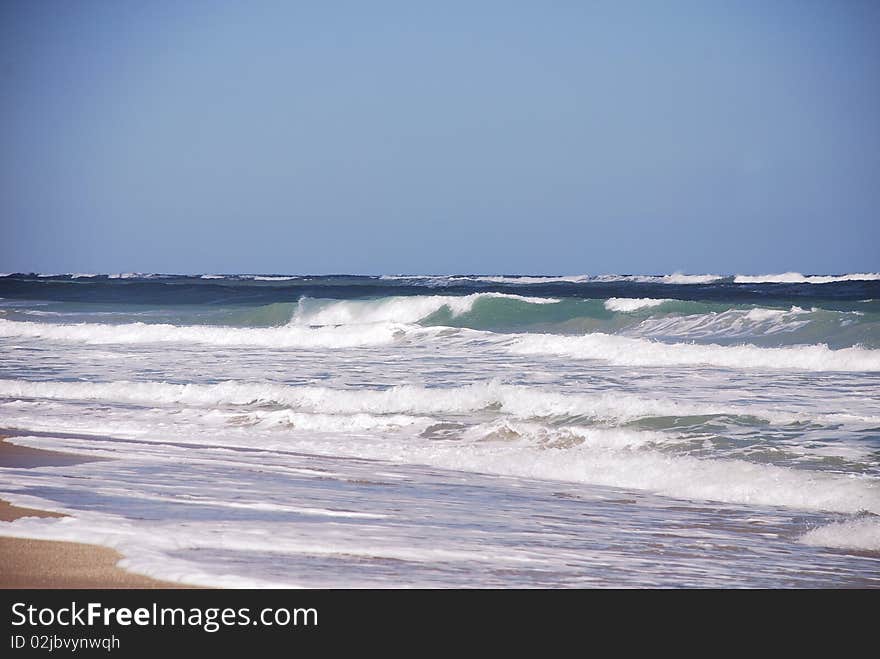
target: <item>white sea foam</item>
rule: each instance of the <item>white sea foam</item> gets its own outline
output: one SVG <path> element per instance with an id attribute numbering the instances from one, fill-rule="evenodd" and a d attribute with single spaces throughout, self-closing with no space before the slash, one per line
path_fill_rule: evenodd
<path id="1" fill-rule="evenodd" d="M 636 311 L 641 309 L 657 307 L 671 300 L 667 299 L 639 298 L 610 298 L 604 302 L 605 308 L 611 311 L 622 312 L 626 313 Z"/>
<path id="2" fill-rule="evenodd" d="M 630 281 L 650 283 L 687 284 L 703 284 L 710 283 L 723 279 L 723 275 L 706 274 L 694 275 L 678 273 L 664 275 L 619 275 L 615 274 L 597 275 L 576 275 L 542 276 L 523 275 L 519 276 L 489 275 L 454 275 L 450 276 L 436 275 L 382 275 L 379 279 L 390 280 L 419 280 L 437 284 L 452 284 L 463 281 L 505 284 L 524 284 L 529 285 L 563 283 L 607 282 Z"/>
<path id="3" fill-rule="evenodd" d="M 816 275 L 806 276 L 800 273 L 793 272 L 778 274 L 754 275 L 737 275 L 734 279 L 734 283 L 801 283 L 820 284 L 841 282 L 848 281 L 869 281 L 880 280 L 880 273 L 857 273 L 841 275 Z"/>
<path id="4" fill-rule="evenodd" d="M 835 548 L 874 551 L 880 551 L 880 517 L 870 516 L 834 523 L 811 530 L 799 539 L 803 543 L 809 545 L 831 547 Z"/>
<path id="5" fill-rule="evenodd" d="M 304 431 L 334 433 L 372 432 L 386 433 L 396 431 L 406 428 L 420 432 L 433 423 L 432 418 L 398 414 L 386 414 L 380 415 L 361 413 L 355 413 L 343 415 L 335 414 L 301 413 L 288 410 L 278 410 L 272 411 L 256 410 L 243 413 L 236 413 L 234 417 L 218 413 L 224 423 L 232 422 L 236 425 L 245 426 L 280 427 Z"/>
<path id="6" fill-rule="evenodd" d="M 676 498 L 764 506 L 780 506 L 803 510 L 817 510 L 850 514 L 862 511 L 880 514 L 880 485 L 874 477 L 802 470 L 735 459 L 704 459 L 662 452 L 656 448 L 672 440 L 672 436 L 657 432 L 619 428 L 548 427 L 536 424 L 520 424 L 503 420 L 478 426 L 466 432 L 462 441 L 448 442 L 390 436 L 352 437 L 343 431 L 333 443 L 324 435 L 286 433 L 273 440 L 270 430 L 248 429 L 248 435 L 232 434 L 227 430 L 206 425 L 197 435 L 183 431 L 178 439 L 208 447 L 257 447 L 265 451 L 293 451 L 318 455 L 379 460 L 412 465 L 422 464 L 460 471 L 641 490 Z M 134 444 L 130 449 L 114 444 L 115 456 L 140 459 L 144 444 Z M 160 441 L 153 460 L 168 451 Z M 155 432 L 142 435 L 148 443 Z M 166 459 L 176 459 L 173 450 Z"/>
<path id="7" fill-rule="evenodd" d="M 415 328 L 397 323 L 378 323 L 356 327 L 325 327 L 317 329 L 306 327 L 289 326 L 264 328 L 244 328 L 209 326 L 179 326 L 167 324 L 130 323 L 117 325 L 103 324 L 52 324 L 0 319 L 0 337 L 16 337 L 101 344 L 185 343 L 218 346 L 253 346 L 271 348 L 338 348 L 392 344 L 410 334 L 431 334 L 430 328 Z"/>
<path id="8" fill-rule="evenodd" d="M 79 401 L 97 401 L 148 406 L 184 405 L 210 409 L 220 406 L 283 406 L 291 410 L 320 414 L 416 415 L 465 414 L 487 410 L 521 419 L 580 417 L 605 422 L 627 422 L 646 417 L 678 417 L 698 415 L 747 415 L 782 424 L 825 420 L 825 416 L 812 413 L 785 412 L 746 405 L 740 406 L 727 403 L 697 403 L 667 398 L 653 398 L 618 392 L 582 393 L 562 393 L 529 386 L 505 384 L 496 380 L 454 387 L 428 387 L 400 385 L 384 389 L 343 389 L 317 386 L 270 383 L 229 381 L 214 384 L 177 384 L 161 382 L 40 382 L 21 380 L 0 380 L 0 397 L 11 399 L 33 399 Z M 828 422 L 839 424 L 848 420 L 878 422 L 880 417 L 844 417 L 835 414 Z"/>
<path id="9" fill-rule="evenodd" d="M 842 371 L 859 372 L 880 371 L 880 351 L 854 347 L 832 350 L 824 345 L 809 345 L 767 348 L 750 345 L 732 346 L 663 343 L 640 338 L 595 333 L 581 336 L 535 335 L 521 335 L 511 343 L 508 349 L 515 354 L 552 354 L 581 359 L 593 359 L 624 366 L 712 366 L 737 369 L 745 368 L 764 369 L 791 369 L 811 371 Z"/>
<path id="10" fill-rule="evenodd" d="M 862 510 L 880 513 L 880 490 L 876 480 L 828 473 L 803 471 L 736 460 L 699 459 L 685 456 L 674 456 L 651 450 L 639 451 L 597 448 L 585 443 L 574 447 L 546 449 L 542 451 L 516 449 L 503 445 L 472 445 L 470 450 L 453 451 L 436 448 L 419 458 L 437 466 L 521 477 L 569 481 L 650 491 L 673 497 L 756 505 L 782 506 L 800 509 L 854 513 Z"/>
<path id="11" fill-rule="evenodd" d="M 350 325 L 385 322 L 406 323 L 415 323 L 446 307 L 454 317 L 469 312 L 478 301 L 488 299 L 501 299 L 514 300 L 531 304 L 554 304 L 560 301 L 553 298 L 531 297 L 490 292 L 473 294 L 465 296 L 403 296 L 389 297 L 373 300 L 345 300 L 339 301 L 302 298 L 299 303 L 292 322 L 297 325 Z"/>
<path id="12" fill-rule="evenodd" d="M 742 317 L 748 320 L 760 322 L 773 319 L 777 319 L 787 314 L 785 310 L 759 308 L 755 308 L 746 312 Z M 793 313 L 796 313 L 792 307 Z"/>
<path id="13" fill-rule="evenodd" d="M 225 275 L 209 274 L 202 274 L 200 278 L 203 279 L 210 280 L 221 279 L 225 279 Z"/>
<path id="14" fill-rule="evenodd" d="M 702 284 L 711 283 L 725 278 L 721 275 L 707 274 L 693 275 L 677 273 L 665 275 L 628 275 L 610 274 L 598 275 L 590 278 L 590 281 L 601 282 L 626 282 L 649 283 L 678 284 L 676 285 L 691 284 Z"/>
<path id="15" fill-rule="evenodd" d="M 526 418 L 581 415 L 599 419 L 630 420 L 644 416 L 654 416 L 723 413 L 732 411 L 722 406 L 688 404 L 673 400 L 653 399 L 624 394 L 563 394 L 530 387 L 503 384 L 496 381 L 446 388 L 403 385 L 382 389 L 338 389 L 325 387 L 227 381 L 215 384 L 176 384 L 160 382 L 37 382 L 21 380 L 0 380 L 0 396 L 8 398 L 34 398 L 68 400 L 93 400 L 144 405 L 184 404 L 210 408 L 220 405 L 283 405 L 301 411 L 329 414 L 411 414 L 420 415 L 446 413 L 461 414 L 494 408 L 501 413 Z M 757 413 L 750 408 L 742 412 Z"/>
<path id="16" fill-rule="evenodd" d="M 357 533 L 345 528 L 336 520 L 331 524 L 283 524 L 273 528 L 260 525 L 187 521 L 174 524 L 163 524 L 128 520 L 115 515 L 103 515 L 78 512 L 77 517 L 58 520 L 26 518 L 4 526 L 3 535 L 101 544 L 112 548 L 126 556 L 119 567 L 160 579 L 207 586 L 235 588 L 302 587 L 295 576 L 274 574 L 270 568 L 267 578 L 239 575 L 224 570 L 206 569 L 180 556 L 193 550 L 216 550 L 245 554 L 258 560 L 268 552 L 273 558 L 272 565 L 291 557 L 325 557 L 330 560 L 353 559 L 373 564 L 377 559 L 404 563 L 409 565 L 466 562 L 472 565 L 513 567 L 544 562 L 520 548 L 508 547 L 504 550 L 480 543 L 447 539 L 441 545 L 433 532 L 427 541 L 406 536 L 385 525 L 383 534 L 372 524 L 359 524 Z M 338 587 L 352 587 L 351 575 L 338 579 Z M 337 584 L 332 574 L 326 574 L 322 583 Z M 365 517 L 367 521 L 383 519 L 379 517 Z M 266 569 L 264 563 L 254 567 Z"/>

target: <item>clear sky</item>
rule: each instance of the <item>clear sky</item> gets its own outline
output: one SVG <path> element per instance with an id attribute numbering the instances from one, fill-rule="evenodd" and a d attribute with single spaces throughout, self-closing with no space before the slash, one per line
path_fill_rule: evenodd
<path id="1" fill-rule="evenodd" d="M 84 272 L 481 273 L 848 272 L 880 269 L 880 2 L 846 0 L 614 1 L 260 2 L 5 0 L 0 7 L 0 271 Z"/>

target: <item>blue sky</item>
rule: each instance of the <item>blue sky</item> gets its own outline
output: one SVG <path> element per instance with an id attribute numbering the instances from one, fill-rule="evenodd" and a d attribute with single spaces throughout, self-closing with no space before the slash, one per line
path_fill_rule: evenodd
<path id="1" fill-rule="evenodd" d="M 880 271 L 880 3 L 855 1 L 623 2 L 81 2 L 5 2 L 0 5 L 0 145 L 0 271 L 91 272 L 487 273 L 840 272 Z"/>

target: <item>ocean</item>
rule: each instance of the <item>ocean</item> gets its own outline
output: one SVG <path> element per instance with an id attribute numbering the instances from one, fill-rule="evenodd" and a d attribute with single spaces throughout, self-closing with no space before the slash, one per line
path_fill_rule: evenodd
<path id="1" fill-rule="evenodd" d="M 119 550 L 124 569 L 165 580 L 219 587 L 425 588 L 698 587 L 795 588 L 880 587 L 880 274 L 817 275 L 379 276 L 18 274 L 0 276 L 0 429 L 17 444 L 108 459 L 70 466 L 0 469 L 0 497 L 19 505 L 66 513 L 70 516 L 0 523 L 0 535 L 95 543 Z"/>

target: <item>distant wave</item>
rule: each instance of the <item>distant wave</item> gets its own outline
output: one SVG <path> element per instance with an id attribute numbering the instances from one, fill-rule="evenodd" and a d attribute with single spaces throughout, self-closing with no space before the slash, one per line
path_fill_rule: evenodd
<path id="1" fill-rule="evenodd" d="M 758 284 L 763 283 L 797 283 L 820 284 L 834 283 L 848 281 L 873 281 L 880 280 L 880 273 L 859 273 L 840 275 L 812 275 L 808 276 L 795 272 L 788 272 L 780 274 L 754 275 L 738 275 L 734 277 L 734 283 Z"/>
<path id="2" fill-rule="evenodd" d="M 126 272 L 105 274 L 85 273 L 0 273 L 0 278 L 14 277 L 48 279 L 67 279 L 88 278 L 100 280 L 129 279 L 189 279 L 247 281 L 285 281 L 306 280 L 313 282 L 337 280 L 341 277 L 362 283 L 371 281 L 408 284 L 436 287 L 474 285 L 524 286 L 597 284 L 623 282 L 630 282 L 638 284 L 704 285 L 716 283 L 755 284 L 824 284 L 854 281 L 880 281 L 880 273 L 859 273 L 832 275 L 806 275 L 796 272 L 752 275 L 690 274 L 678 273 L 651 275 L 638 274 L 562 275 L 384 275 L 377 276 L 351 275 L 337 276 L 303 275 L 205 274 L 195 275 Z"/>
<path id="3" fill-rule="evenodd" d="M 300 278 L 297 276 L 266 276 L 254 275 L 253 277 L 249 277 L 256 281 L 289 281 L 294 280 Z"/>
<path id="4" fill-rule="evenodd" d="M 724 279 L 723 275 L 706 274 L 694 275 L 676 273 L 665 275 L 620 275 L 616 274 L 598 275 L 563 275 L 555 276 L 506 275 L 382 275 L 379 279 L 386 280 L 420 281 L 431 283 L 435 285 L 449 285 L 462 282 L 474 282 L 519 285 L 533 285 L 563 283 L 618 282 L 661 283 L 682 285 L 691 284 L 707 284 Z"/>
<path id="5" fill-rule="evenodd" d="M 721 275 L 708 274 L 700 275 L 690 275 L 678 273 L 666 275 L 661 278 L 665 283 L 676 284 L 706 284 L 716 282 L 725 278 Z"/>
<path id="6" fill-rule="evenodd" d="M 130 272 L 128 273 L 115 273 L 107 275 L 108 279 L 149 279 L 154 277 L 157 275 L 146 273 L 140 273 Z"/>
<path id="7" fill-rule="evenodd" d="M 693 275 L 678 273 L 664 275 L 625 275 L 611 274 L 594 276 L 591 280 L 598 282 L 625 282 L 648 283 L 657 283 L 681 285 L 702 284 L 707 284 L 723 280 L 725 277 L 721 275 L 707 274 Z"/>
<path id="8" fill-rule="evenodd" d="M 581 283 L 590 281 L 591 277 L 587 275 L 555 276 L 502 275 L 382 275 L 378 279 L 392 281 L 418 281 L 435 285 L 447 285 L 465 282 L 473 282 L 507 284 L 527 284 L 570 283 Z"/>
<path id="9" fill-rule="evenodd" d="M 555 276 L 527 276 L 452 276 L 447 278 L 450 282 L 463 281 L 476 281 L 490 283 L 517 284 L 535 284 L 558 283 L 578 283 L 590 281 L 589 275 Z"/>
<path id="10" fill-rule="evenodd" d="M 199 278 L 207 280 L 234 280 L 271 281 L 289 281 L 303 278 L 299 276 L 277 275 L 244 275 L 240 274 L 230 275 L 208 274 L 202 274 Z"/>

